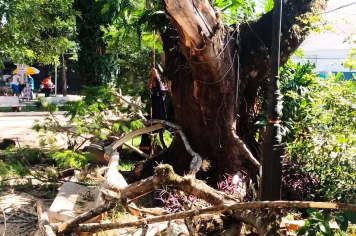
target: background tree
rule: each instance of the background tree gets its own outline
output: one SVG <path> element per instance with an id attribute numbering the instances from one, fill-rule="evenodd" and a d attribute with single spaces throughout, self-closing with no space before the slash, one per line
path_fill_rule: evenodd
<path id="1" fill-rule="evenodd" d="M 18 63 L 31 63 L 35 60 L 43 64 L 51 64 L 58 59 L 61 53 L 65 52 L 68 48 L 72 47 L 72 42 L 68 37 L 73 31 L 75 17 L 78 13 L 72 9 L 73 0 L 45 1 L 27 0 L 23 1 L 13 0 L 5 0 L 0 2 L 0 15 L 2 18 L 0 29 L 0 45 L 1 49 L 0 54 L 1 58 L 6 58 Z"/>
<path id="2" fill-rule="evenodd" d="M 79 45 L 78 58 L 78 62 L 79 76 L 84 80 L 87 85 L 100 85 L 110 83 L 112 83 L 118 74 L 119 68 L 117 65 L 118 53 L 109 53 L 107 50 L 107 41 L 103 38 L 104 34 L 102 27 L 107 27 L 113 23 L 122 9 L 127 9 L 133 6 L 132 5 L 131 1 L 123 0 L 124 1 L 110 0 L 97 1 L 93 0 L 88 1 L 80 0 L 75 0 L 74 4 L 74 8 L 82 14 L 76 18 L 77 41 Z"/>

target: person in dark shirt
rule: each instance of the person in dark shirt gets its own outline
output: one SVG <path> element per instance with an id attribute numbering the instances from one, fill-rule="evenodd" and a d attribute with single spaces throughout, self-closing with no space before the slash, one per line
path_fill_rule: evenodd
<path id="1" fill-rule="evenodd" d="M 154 119 L 167 120 L 167 117 L 165 103 L 165 99 L 167 90 L 165 86 L 162 83 L 159 75 L 156 69 L 152 67 L 150 83 L 147 84 L 146 89 L 151 90 L 152 94 L 151 96 L 152 108 L 152 115 L 151 119 Z"/>
<path id="2" fill-rule="evenodd" d="M 152 94 L 151 95 L 152 117 L 147 117 L 152 119 L 167 120 L 167 116 L 165 103 L 165 99 L 167 90 L 166 88 L 162 83 L 159 75 L 156 69 L 152 67 L 150 81 L 147 85 L 146 88 L 147 90 L 151 90 Z M 141 142 L 139 148 L 140 150 L 149 155 L 150 153 L 150 134 L 146 133 L 148 134 L 143 134 L 141 137 Z"/>

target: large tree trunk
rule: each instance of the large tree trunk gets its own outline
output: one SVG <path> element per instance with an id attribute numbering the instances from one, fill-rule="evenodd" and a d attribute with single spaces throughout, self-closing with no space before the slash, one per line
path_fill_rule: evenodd
<path id="1" fill-rule="evenodd" d="M 211 5 L 209 0 L 182 1 L 168 0 L 163 0 L 163 7 L 173 26 L 162 35 L 163 45 L 165 53 L 165 75 L 175 106 L 176 123 L 180 125 L 185 133 L 194 151 L 201 155 L 203 159 L 209 161 L 211 166 L 207 172 L 200 172 L 200 178 L 209 177 L 209 183 L 214 184 L 218 181 L 222 180 L 225 173 L 234 174 L 238 171 L 243 170 L 254 177 L 257 173 L 259 156 L 258 147 L 252 128 L 256 114 L 254 110 L 258 89 L 269 73 L 272 35 L 272 12 L 267 13 L 259 19 L 242 24 L 235 27 L 224 27 Z M 325 5 L 327 0 L 302 0 L 298 1 L 284 1 L 283 9 L 281 55 L 281 64 L 285 63 L 293 52 L 299 47 L 308 32 L 303 23 L 295 17 L 305 17 L 314 10 L 321 10 Z M 188 173 L 189 163 L 192 157 L 186 152 L 178 134 L 169 149 L 165 152 L 163 160 L 173 165 L 176 172 L 180 174 Z M 145 173 L 141 177 L 149 176 L 146 167 L 163 157 L 159 157 L 144 164 Z"/>

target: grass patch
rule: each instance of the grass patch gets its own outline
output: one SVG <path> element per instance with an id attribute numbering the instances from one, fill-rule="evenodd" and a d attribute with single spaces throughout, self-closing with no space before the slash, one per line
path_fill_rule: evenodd
<path id="1" fill-rule="evenodd" d="M 36 106 L 22 106 L 20 111 L 23 112 L 39 111 L 42 111 Z M 0 112 L 12 112 L 12 108 L 10 107 L 0 107 Z"/>

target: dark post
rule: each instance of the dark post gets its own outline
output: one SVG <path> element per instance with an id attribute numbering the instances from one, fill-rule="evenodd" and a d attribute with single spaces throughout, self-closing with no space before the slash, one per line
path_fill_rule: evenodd
<path id="1" fill-rule="evenodd" d="M 262 157 L 261 176 L 261 186 L 260 188 L 261 200 L 280 200 L 281 194 L 280 190 L 281 188 L 282 166 L 281 162 L 285 151 L 284 147 L 281 143 L 280 124 L 280 119 L 282 106 L 280 101 L 279 78 L 280 56 L 280 39 L 281 29 L 282 7 L 282 0 L 274 0 L 273 17 L 273 23 L 271 57 L 271 75 L 269 87 L 267 92 L 269 101 L 267 115 L 268 122 L 264 136 L 264 141 L 260 148 Z"/>

